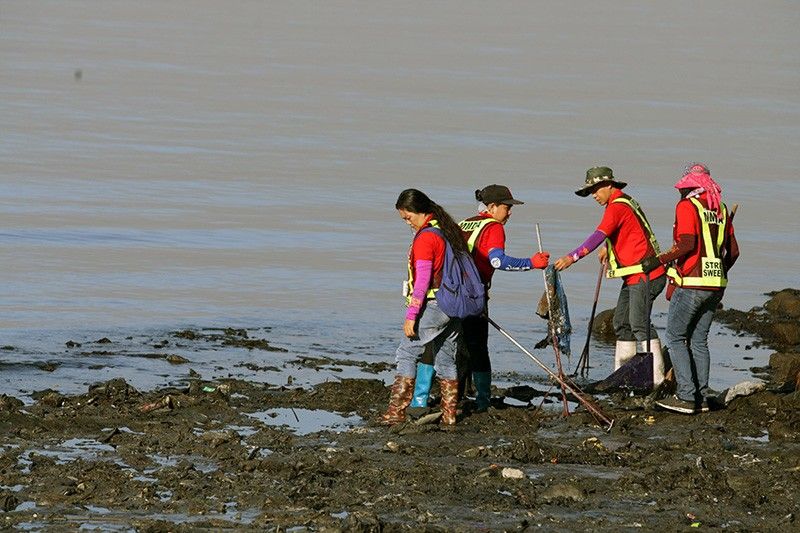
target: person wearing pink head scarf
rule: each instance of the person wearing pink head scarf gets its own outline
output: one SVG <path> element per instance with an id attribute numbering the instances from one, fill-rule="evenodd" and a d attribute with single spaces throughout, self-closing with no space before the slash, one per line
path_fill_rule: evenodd
<path id="1" fill-rule="evenodd" d="M 691 414 L 708 411 L 709 407 L 706 397 L 711 395 L 708 385 L 710 362 L 708 335 L 713 316 L 722 299 L 728 279 L 727 273 L 740 255 L 728 209 L 721 199 L 722 188 L 712 179 L 709 168 L 701 163 L 689 163 L 675 186 L 679 191 L 681 198 L 677 204 L 673 234 L 673 245 L 670 250 L 642 262 L 643 271 L 647 272 L 663 265 L 669 265 L 667 273 L 670 279 L 666 295 L 670 303 L 667 323 L 666 336 L 677 384 L 676 395 L 655 402 L 659 407 L 679 413 Z"/>

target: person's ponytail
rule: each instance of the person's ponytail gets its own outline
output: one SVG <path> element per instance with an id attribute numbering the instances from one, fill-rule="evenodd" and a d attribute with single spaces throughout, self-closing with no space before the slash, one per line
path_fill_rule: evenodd
<path id="1" fill-rule="evenodd" d="M 468 253 L 466 242 L 459 226 L 444 208 L 434 202 L 424 193 L 416 189 L 406 189 L 400 193 L 395 206 L 396 209 L 403 209 L 410 212 L 420 214 L 433 214 L 445 238 L 450 244 L 454 251 Z"/>
<path id="2" fill-rule="evenodd" d="M 460 227 L 446 211 L 444 208 L 432 201 L 433 212 L 435 217 L 444 236 L 455 252 L 459 252 L 468 253 L 467 245 Z"/>

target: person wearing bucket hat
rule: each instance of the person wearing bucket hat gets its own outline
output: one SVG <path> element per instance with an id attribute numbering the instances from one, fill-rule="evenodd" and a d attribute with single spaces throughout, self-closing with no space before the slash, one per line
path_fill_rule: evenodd
<path id="1" fill-rule="evenodd" d="M 520 271 L 545 268 L 549 262 L 549 252 L 538 252 L 527 258 L 517 258 L 505 254 L 506 238 L 504 226 L 510 219 L 513 206 L 525 203 L 514 198 L 509 188 L 504 185 L 492 184 L 475 191 L 475 197 L 479 204 L 479 213 L 459 223 L 468 248 L 474 259 L 482 280 L 488 291 L 495 270 Z M 463 399 L 467 381 L 471 379 L 476 392 L 475 411 L 484 411 L 490 406 L 491 392 L 491 364 L 488 351 L 488 321 L 485 315 L 463 318 L 462 343 L 459 347 L 458 357 L 459 391 Z M 426 407 L 431 379 L 423 380 L 418 377 L 412 407 Z M 417 376 L 433 375 L 433 368 L 423 357 L 423 362 L 418 365 Z"/>
<path id="2" fill-rule="evenodd" d="M 675 186 L 679 191 L 680 198 L 676 206 L 672 248 L 656 257 L 645 260 L 642 265 L 645 271 L 672 264 L 667 273 L 670 279 L 667 297 L 670 302 L 665 339 L 669 347 L 676 381 L 676 394 L 655 402 L 660 408 L 691 415 L 709 409 L 705 396 L 710 393 L 708 386 L 710 355 L 708 347 L 708 334 L 714 313 L 722 299 L 727 282 L 727 272 L 738 259 L 739 251 L 732 223 L 732 216 L 721 199 L 721 188 L 711 177 L 708 167 L 701 163 L 689 163 Z"/>
<path id="3" fill-rule="evenodd" d="M 628 183 L 615 179 L 611 168 L 604 166 L 587 169 L 584 185 L 574 193 L 582 197 L 592 196 L 605 209 L 603 217 L 596 229 L 582 244 L 555 262 L 556 270 L 564 270 L 605 243 L 598 253 L 601 264 L 608 263 L 607 277 L 623 279 L 613 319 L 614 329 L 617 337 L 614 366 L 615 371 L 632 359 L 637 352 L 637 341 L 642 352 L 646 350 L 648 329 L 651 329 L 650 350 L 653 355 L 653 367 L 652 380 L 654 388 L 664 380 L 664 366 L 660 342 L 652 328 L 648 328 L 650 317 L 650 303 L 663 290 L 666 283 L 664 266 L 645 274 L 641 264 L 645 258 L 656 256 L 659 252 L 657 240 L 639 204 L 630 196 L 621 191 Z M 650 283 L 643 283 L 646 275 Z M 645 375 L 647 382 L 651 377 Z"/>
<path id="4" fill-rule="evenodd" d="M 584 197 L 594 193 L 599 188 L 611 185 L 620 190 L 626 187 L 628 183 L 615 180 L 612 169 L 608 167 L 594 167 L 587 170 L 585 182 L 583 186 L 575 192 L 576 195 Z"/>

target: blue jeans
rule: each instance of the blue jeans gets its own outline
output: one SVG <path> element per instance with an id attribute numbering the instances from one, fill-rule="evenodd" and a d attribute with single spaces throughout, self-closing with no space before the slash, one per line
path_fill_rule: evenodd
<path id="1" fill-rule="evenodd" d="M 440 379 L 455 380 L 457 376 L 455 357 L 457 341 L 461 332 L 461 323 L 459 319 L 450 317 L 440 310 L 435 299 L 429 299 L 417 321 L 417 337 L 413 339 L 404 337 L 396 351 L 397 373 L 402 376 L 415 378 L 417 361 L 421 358 L 425 350 L 425 345 L 430 342 L 434 353 L 434 368 Z"/>
<path id="2" fill-rule="evenodd" d="M 644 280 L 632 285 L 623 284 L 618 299 L 613 319 L 614 330 L 619 341 L 639 341 L 643 342 L 647 340 L 647 324 L 650 319 L 649 311 L 651 307 L 650 303 L 662 292 L 666 284 L 666 275 L 649 281 L 650 288 L 649 301 Z M 650 339 L 658 338 L 655 328 L 651 327 Z"/>
<path id="3" fill-rule="evenodd" d="M 703 290 L 677 287 L 671 298 L 665 339 L 669 347 L 669 351 L 677 383 L 676 395 L 685 402 L 701 401 L 708 388 L 710 357 L 708 346 L 708 336 L 714 313 L 723 297 L 724 290 Z"/>

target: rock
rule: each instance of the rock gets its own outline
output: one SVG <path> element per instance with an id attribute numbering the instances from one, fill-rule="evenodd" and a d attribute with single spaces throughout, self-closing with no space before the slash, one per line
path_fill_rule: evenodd
<path id="1" fill-rule="evenodd" d="M 130 396 L 138 396 L 139 394 L 137 390 L 131 386 L 122 378 L 115 378 L 102 383 L 89 385 L 88 391 L 90 394 L 99 395 L 103 395 L 110 398 L 111 397 L 122 399 L 128 398 Z"/>
<path id="2" fill-rule="evenodd" d="M 613 319 L 615 308 L 605 310 L 597 314 L 592 325 L 592 335 L 594 339 L 610 343 L 616 342 L 617 338 L 614 330 Z"/>
<path id="3" fill-rule="evenodd" d="M 796 321 L 784 321 L 782 322 L 775 322 L 772 326 L 772 333 L 775 338 L 775 342 L 782 345 L 795 346 L 800 344 L 800 322 Z"/>
<path id="4" fill-rule="evenodd" d="M 221 430 L 217 431 L 207 431 L 200 436 L 200 439 L 204 442 L 208 443 L 213 449 L 223 444 L 236 443 L 240 442 L 241 438 L 238 432 L 231 430 Z"/>
<path id="5" fill-rule="evenodd" d="M 24 405 L 22 401 L 14 397 L 3 394 L 0 397 L 0 412 L 6 411 L 13 412 L 17 411 Z"/>
<path id="6" fill-rule="evenodd" d="M 543 396 L 544 394 L 540 391 L 528 385 L 519 385 L 513 386 L 505 390 L 504 394 L 505 396 L 519 401 L 528 402 L 534 398 Z"/>
<path id="7" fill-rule="evenodd" d="M 738 496 L 742 497 L 743 499 L 747 499 L 753 488 L 753 483 L 748 473 L 734 470 L 727 472 L 725 481 L 729 488 Z"/>
<path id="8" fill-rule="evenodd" d="M 800 290 L 794 289 L 784 289 L 774 293 L 769 293 L 772 297 L 764 306 L 771 314 L 789 318 L 800 318 Z"/>
<path id="9" fill-rule="evenodd" d="M 357 511 L 348 515 L 348 516 L 344 521 L 344 529 L 348 531 L 363 533 L 378 533 L 384 530 L 384 524 L 376 514 L 368 512 Z"/>
<path id="10" fill-rule="evenodd" d="M 569 483 L 557 483 L 547 488 L 542 494 L 542 498 L 548 501 L 559 500 L 559 499 L 575 501 L 582 501 L 586 499 L 585 491 L 580 487 L 575 484 Z"/>
<path id="11" fill-rule="evenodd" d="M 769 365 L 772 372 L 772 381 L 778 385 L 782 385 L 797 382 L 800 371 L 800 353 L 779 353 L 770 354 Z"/>
<path id="12" fill-rule="evenodd" d="M 32 399 L 44 405 L 52 407 L 61 407 L 65 400 L 64 396 L 57 392 L 51 389 L 43 389 L 45 390 L 37 391 L 31 394 Z"/>
<path id="13" fill-rule="evenodd" d="M 780 402 L 782 409 L 787 411 L 796 413 L 800 416 L 800 385 L 794 392 L 790 393 L 782 397 Z"/>
<path id="14" fill-rule="evenodd" d="M 793 439 L 797 436 L 798 432 L 782 421 L 774 421 L 767 427 L 769 438 L 770 440 L 789 439 Z"/>
<path id="15" fill-rule="evenodd" d="M 11 512 L 18 506 L 20 502 L 13 493 L 9 492 L 0 493 L 0 508 L 5 512 Z"/>

